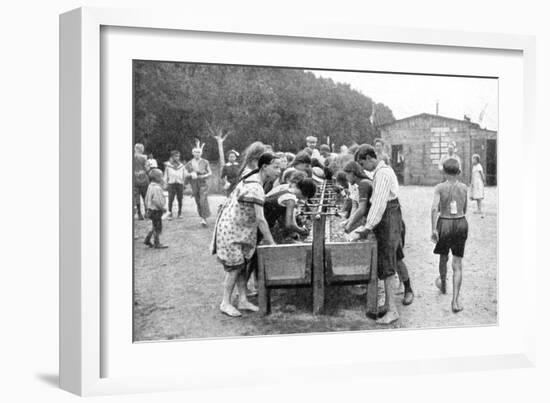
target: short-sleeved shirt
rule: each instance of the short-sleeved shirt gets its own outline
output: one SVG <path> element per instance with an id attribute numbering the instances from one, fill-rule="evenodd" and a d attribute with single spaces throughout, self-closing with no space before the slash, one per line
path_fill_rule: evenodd
<path id="1" fill-rule="evenodd" d="M 297 204 L 297 198 L 295 194 L 291 192 L 288 185 L 280 185 L 269 192 L 266 196 L 264 207 L 264 212 L 266 220 L 271 228 L 278 222 L 283 225 L 286 213 L 287 204 L 290 200 Z"/>
<path id="2" fill-rule="evenodd" d="M 255 205 L 263 206 L 265 201 L 265 194 L 258 175 L 256 174 L 247 178 L 240 182 L 221 209 L 219 213 L 214 232 L 212 252 L 217 254 L 218 258 L 224 265 L 231 266 L 239 265 L 250 259 L 254 253 L 257 243 L 257 235 L 258 229 L 257 218 L 255 212 Z"/>
<path id="3" fill-rule="evenodd" d="M 468 193 L 468 187 L 464 184 L 458 181 L 454 183 L 447 181 L 436 185 L 435 192 L 439 194 L 440 201 L 439 206 L 440 217 L 445 218 L 457 218 L 465 216 Z M 457 213 L 455 214 L 451 214 L 451 202 L 456 201 Z"/>
<path id="4" fill-rule="evenodd" d="M 359 202 L 363 201 L 367 201 L 367 214 L 371 204 L 370 201 L 373 191 L 372 183 L 368 180 L 367 179 L 363 179 L 357 184 L 358 192 L 358 198 Z"/>

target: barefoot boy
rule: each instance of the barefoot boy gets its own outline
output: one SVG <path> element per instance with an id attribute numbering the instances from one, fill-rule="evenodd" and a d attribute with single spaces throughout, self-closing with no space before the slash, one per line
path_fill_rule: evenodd
<path id="1" fill-rule="evenodd" d="M 436 245 L 433 253 L 440 255 L 439 266 L 440 277 L 436 279 L 436 284 L 444 295 L 446 291 L 446 283 L 447 265 L 449 249 L 452 253 L 453 287 L 452 310 L 455 314 L 463 309 L 459 300 L 459 296 L 462 279 L 462 259 L 468 232 L 468 224 L 466 218 L 468 187 L 459 181 L 457 177 L 460 173 L 460 166 L 458 161 L 454 159 L 447 159 L 443 164 L 443 171 L 446 181 L 437 185 L 435 189 L 431 213 L 432 231 L 431 239 Z"/>
<path id="2" fill-rule="evenodd" d="M 154 168 L 149 173 L 150 182 L 145 199 L 145 205 L 148 216 L 152 223 L 152 228 L 146 237 L 144 243 L 145 245 L 159 249 L 167 248 L 167 246 L 160 244 L 160 240 L 159 238 L 162 231 L 162 214 L 166 211 L 165 206 L 166 200 L 164 195 L 162 186 L 163 180 L 163 174 L 161 170 Z M 154 246 L 151 242 L 151 237 L 154 237 Z"/>

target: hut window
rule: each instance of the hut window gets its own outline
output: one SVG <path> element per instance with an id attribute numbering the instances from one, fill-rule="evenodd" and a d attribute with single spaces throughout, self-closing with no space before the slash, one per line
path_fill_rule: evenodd
<path id="1" fill-rule="evenodd" d="M 447 127 L 436 127 L 431 129 L 431 135 L 430 140 L 431 144 L 430 153 L 430 159 L 433 165 L 439 165 L 442 156 L 447 152 L 450 141 L 449 135 L 450 129 Z"/>

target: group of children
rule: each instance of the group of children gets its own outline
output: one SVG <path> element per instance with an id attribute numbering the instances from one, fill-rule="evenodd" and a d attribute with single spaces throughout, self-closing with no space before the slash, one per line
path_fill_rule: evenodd
<path id="1" fill-rule="evenodd" d="M 144 241 L 145 245 L 157 249 L 168 247 L 160 243 L 160 235 L 162 231 L 162 218 L 166 212 L 169 219 L 173 219 L 173 202 L 177 199 L 178 207 L 177 217 L 181 219 L 184 187 L 189 184 L 196 203 L 197 210 L 202 226 L 207 226 L 206 220 L 210 215 L 208 200 L 208 187 L 207 178 L 212 174 L 208 161 L 202 158 L 204 144 L 197 143 L 192 151 L 193 157 L 186 165 L 181 162 L 181 155 L 179 151 L 175 150 L 171 152 L 169 160 L 164 163 L 164 172 L 159 169 L 156 161 L 151 154 L 149 159 L 145 158 L 143 145 L 138 143 L 134 148 L 134 190 L 135 206 L 139 220 L 144 219 L 141 209 L 140 198 L 143 198 L 145 214 L 151 221 L 152 225 L 151 231 L 147 235 Z M 166 198 L 164 194 L 165 189 L 168 193 L 168 209 L 166 209 Z M 152 238 L 155 243 L 150 243 Z"/>
<path id="2" fill-rule="evenodd" d="M 317 149 L 315 137 L 307 137 L 307 147 L 296 154 L 274 151 L 271 147 L 260 142 L 253 143 L 245 150 L 242 163 L 237 163 L 238 153 L 232 149 L 227 155 L 228 163 L 222 168 L 221 175 L 227 198 L 219 210 L 214 232 L 212 251 L 216 253 L 226 272 L 220 311 L 231 316 L 241 316 L 239 309 L 257 311 L 257 307 L 246 299 L 253 291 L 246 288 L 248 280 L 257 268 L 256 248 L 259 243 L 285 243 L 306 235 L 307 231 L 296 219 L 296 206 L 314 196 L 317 185 L 326 179 L 333 179 L 344 189 L 348 202 L 344 230 L 349 233 L 364 224 L 369 212 L 373 195 L 373 175 L 356 161 L 358 146 L 342 149 L 340 153 L 332 153 L 326 144 Z M 435 186 L 431 215 L 432 219 L 431 239 L 435 244 L 434 253 L 439 255 L 439 276 L 435 283 L 442 293 L 447 293 L 447 272 L 448 254 L 452 252 L 453 286 L 452 312 L 463 310 L 459 298 L 462 276 L 462 259 L 468 232 L 466 213 L 468 197 L 476 201 L 480 213 L 485 179 L 478 155 L 474 155 L 471 189 L 459 181 L 460 161 L 451 157 L 441 162 L 446 181 Z M 145 239 L 145 244 L 155 248 L 166 248 L 159 241 L 166 202 L 163 191 L 163 182 L 168 186 L 168 211 L 171 218 L 174 198 L 178 201 L 178 217 L 180 217 L 184 184 L 190 178 L 202 223 L 209 214 L 206 179 L 211 173 L 208 161 L 201 159 L 202 147 L 196 147 L 193 151 L 194 159 L 185 165 L 180 162 L 180 153 L 174 150 L 163 174 L 158 168 L 149 169 L 150 182 L 145 197 L 146 210 L 153 227 Z M 397 273 L 404 288 L 403 305 L 411 304 L 414 297 L 403 255 L 405 228 L 401 218 L 401 240 L 396 251 Z M 388 157 L 383 151 L 383 142 L 378 139 L 374 146 L 379 160 L 389 165 Z M 239 291 L 239 305 L 232 306 L 231 297 L 235 285 Z"/>

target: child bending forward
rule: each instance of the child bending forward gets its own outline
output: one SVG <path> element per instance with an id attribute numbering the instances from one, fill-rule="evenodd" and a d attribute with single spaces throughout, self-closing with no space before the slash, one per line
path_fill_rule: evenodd
<path id="1" fill-rule="evenodd" d="M 453 256 L 452 262 L 453 276 L 453 295 L 451 307 L 454 313 L 460 312 L 463 308 L 459 300 L 459 296 L 462 279 L 462 260 L 468 233 L 468 224 L 465 216 L 467 207 L 468 187 L 459 181 L 457 177 L 460 173 L 459 163 L 454 159 L 447 159 L 443 165 L 443 171 L 446 181 L 437 185 L 435 189 L 431 213 L 432 231 L 431 239 L 436 245 L 433 253 L 440 255 L 439 266 L 439 276 L 436 280 L 436 284 L 444 295 L 446 291 L 446 282 L 448 255 L 450 250 Z"/>

